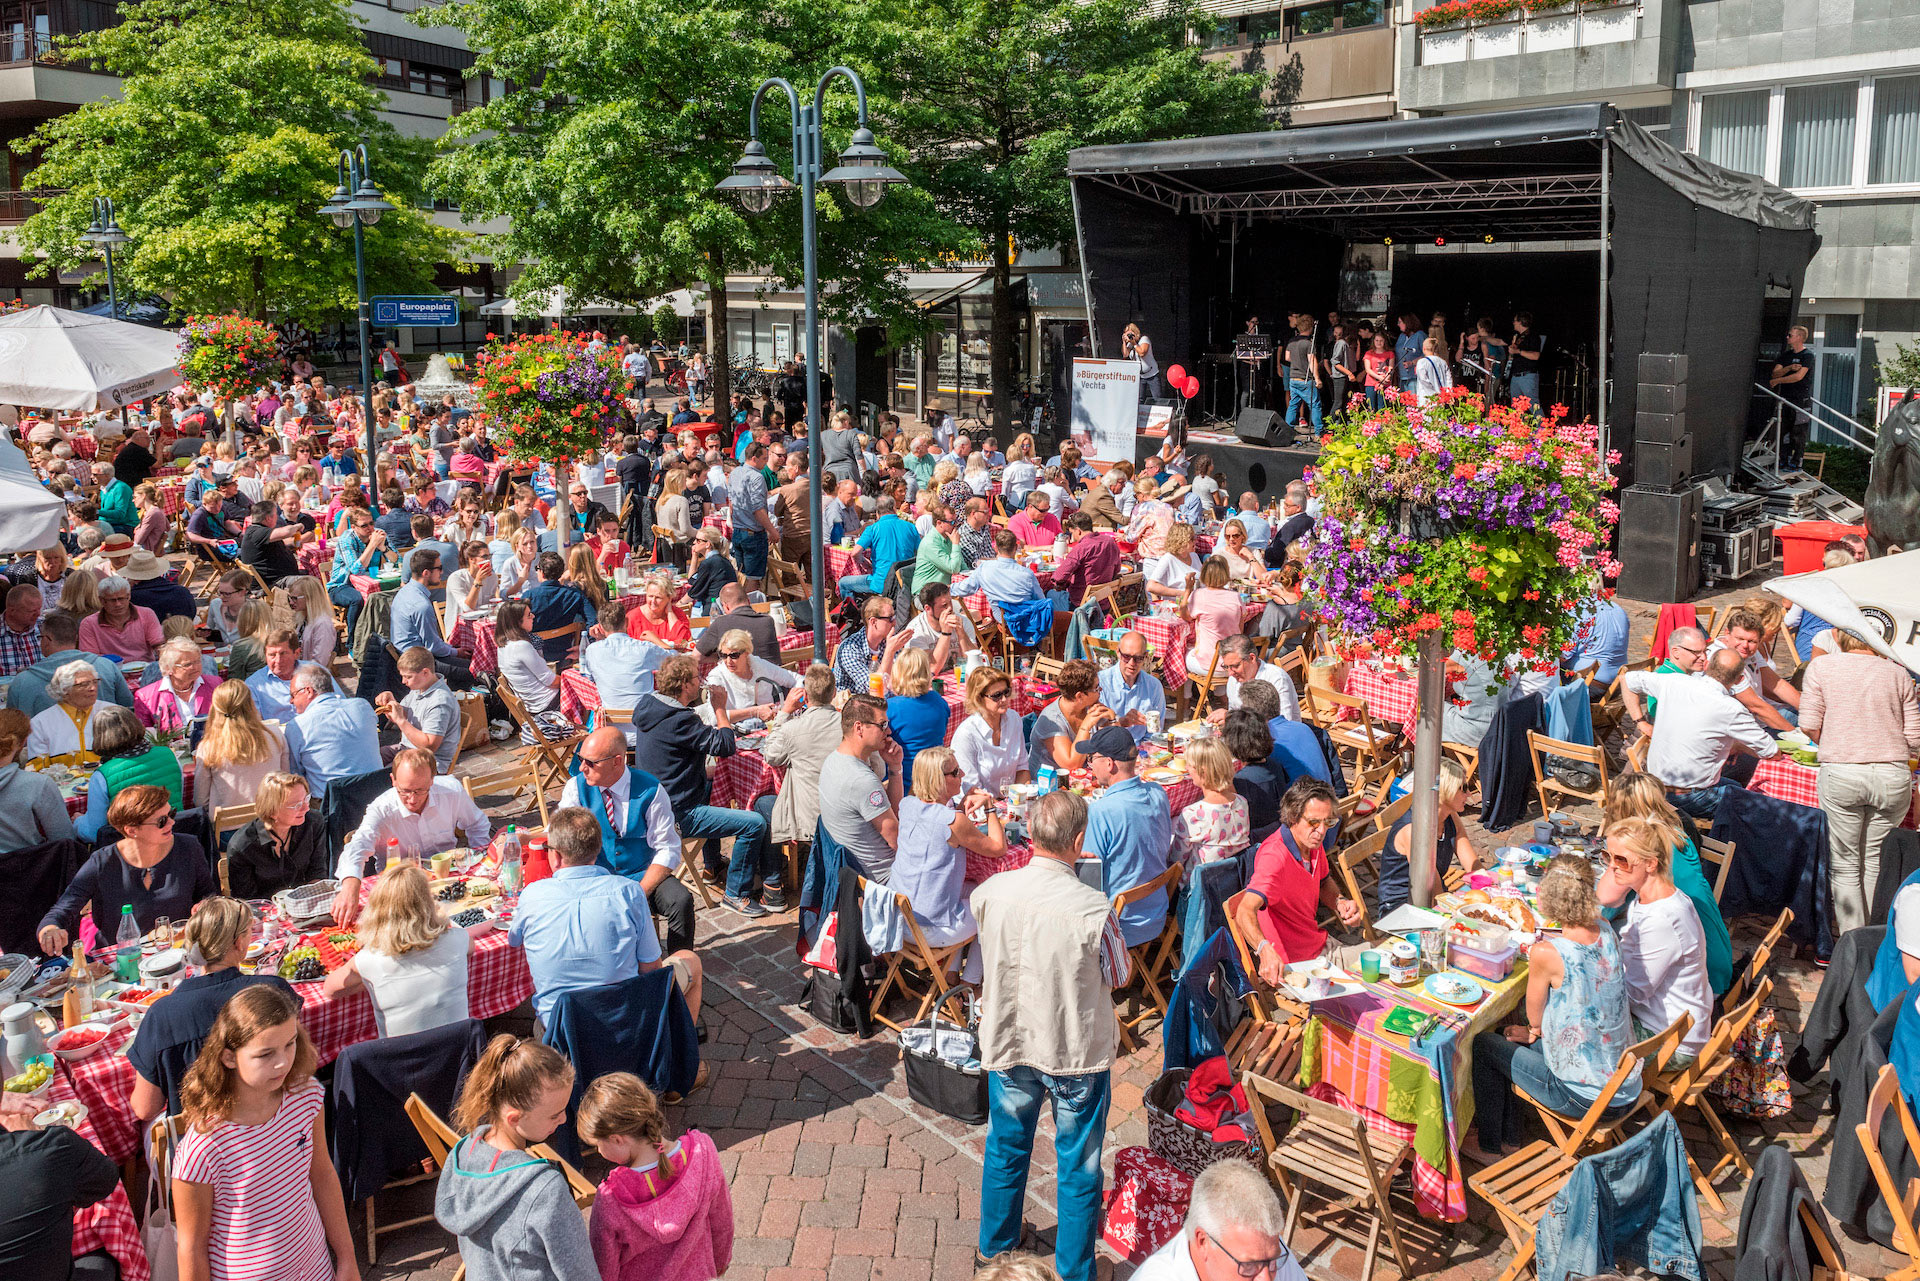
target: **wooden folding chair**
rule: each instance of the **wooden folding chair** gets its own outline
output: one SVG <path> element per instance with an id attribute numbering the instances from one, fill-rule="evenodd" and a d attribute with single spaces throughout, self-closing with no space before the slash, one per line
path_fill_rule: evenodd
<path id="1" fill-rule="evenodd" d="M 1514 1249 L 1514 1256 L 1497 1281 L 1513 1281 L 1534 1264 L 1536 1227 L 1548 1207 L 1577 1166 L 1577 1160 L 1546 1140 L 1536 1140 L 1468 1178 L 1468 1186 L 1494 1209 Z"/>
<path id="2" fill-rule="evenodd" d="M 1751 1166 L 1711 1104 L 1707 1093 L 1734 1065 L 1733 1045 L 1744 1034 L 1772 989 L 1772 980 L 1764 978 L 1746 1001 L 1717 1020 L 1697 1059 L 1686 1067 L 1642 1079 L 1678 1121 L 1683 1108 L 1693 1108 L 1723 1153 L 1709 1170 L 1702 1171 L 1689 1153 L 1688 1161 L 1697 1187 L 1717 1213 L 1725 1213 L 1725 1205 L 1712 1183 L 1728 1165 L 1735 1165 L 1743 1175 L 1752 1175 Z"/>
<path id="3" fill-rule="evenodd" d="M 682 841 L 682 858 L 675 874 L 702 902 L 705 907 L 712 908 L 716 900 L 716 896 L 700 865 L 704 858 L 704 847 L 709 837 L 684 837 Z M 730 841 L 734 838 L 719 838 Z"/>
<path id="4" fill-rule="evenodd" d="M 1032 666 L 1032 674 L 1035 679 L 1057 684 L 1064 667 L 1064 660 L 1050 656 L 1036 656 Z"/>
<path id="5" fill-rule="evenodd" d="M 1314 695 L 1319 711 L 1329 718 L 1322 724 L 1337 751 L 1352 752 L 1356 769 L 1366 769 L 1385 758 L 1394 732 L 1376 723 L 1366 699 L 1321 687 Z"/>
<path id="6" fill-rule="evenodd" d="M 1371 1133 L 1361 1115 L 1312 1097 L 1253 1072 L 1241 1076 L 1272 1176 L 1286 1195 L 1287 1210 L 1282 1239 L 1294 1240 L 1307 1181 L 1334 1189 L 1326 1208 L 1311 1215 L 1321 1229 L 1364 1249 L 1360 1281 L 1371 1281 L 1383 1228 L 1402 1278 L 1414 1277 L 1388 1190 L 1395 1172 L 1412 1157 L 1412 1141 Z M 1277 1135 L 1267 1112 L 1269 1103 L 1292 1109 L 1294 1122 L 1284 1137 Z M 1332 1217 L 1352 1210 L 1364 1214 L 1370 1220 L 1364 1234 Z"/>
<path id="7" fill-rule="evenodd" d="M 1696 841 L 1696 847 L 1703 865 L 1717 867 L 1713 882 L 1713 898 L 1716 903 L 1720 902 L 1736 850 L 1736 843 L 1703 836 Z"/>
<path id="8" fill-rule="evenodd" d="M 1888 1276 L 1887 1281 L 1913 1281 L 1920 1276 L 1920 1232 L 1915 1223 L 1916 1206 L 1920 1204 L 1920 1179 L 1910 1178 L 1905 1190 L 1897 1186 L 1880 1146 L 1880 1130 L 1888 1108 L 1896 1108 L 1906 1145 L 1910 1151 L 1920 1151 L 1920 1134 L 1900 1089 L 1900 1082 L 1895 1068 L 1889 1064 L 1882 1068 L 1868 1100 L 1865 1120 L 1856 1126 L 1856 1134 L 1893 1221 L 1895 1247 L 1904 1252 L 1909 1260 L 1908 1266 Z"/>
<path id="9" fill-rule="evenodd" d="M 510 795 L 517 799 L 529 792 L 539 813 L 541 827 L 547 826 L 549 811 L 542 775 L 532 754 L 524 754 L 511 766 L 482 775 L 463 776 L 461 780 L 470 798 L 477 802 L 481 796 Z"/>
<path id="10" fill-rule="evenodd" d="M 584 622 L 577 620 L 563 627 L 533 633 L 536 641 L 543 642 L 555 639 L 570 638 L 568 653 L 559 661 L 566 662 L 577 661 L 580 639 L 585 629 Z M 540 645 L 541 652 L 545 654 L 545 646 Z"/>
<path id="11" fill-rule="evenodd" d="M 1128 993 L 1132 1013 L 1120 1016 L 1120 1024 L 1131 1035 L 1149 1015 L 1156 1012 L 1163 1020 L 1167 1013 L 1167 1000 L 1160 990 L 1179 938 L 1179 922 L 1174 903 L 1185 868 L 1177 863 L 1154 878 L 1113 895 L 1110 907 L 1117 919 L 1125 909 L 1162 891 L 1166 893 L 1168 906 L 1163 928 L 1159 934 L 1139 944 L 1129 946 L 1131 972 L 1126 983 L 1114 992 Z M 1140 999 L 1144 994 L 1152 1009 L 1143 1008 Z"/>
<path id="12" fill-rule="evenodd" d="M 1370 819 L 1386 803 L 1385 798 L 1393 783 L 1394 769 L 1392 762 L 1381 762 L 1369 768 L 1358 771 L 1349 786 L 1348 795 L 1339 799 L 1336 804 L 1340 837 L 1345 838 L 1354 833 L 1353 826 L 1355 820 Z"/>
<path id="13" fill-rule="evenodd" d="M 1391 825 L 1380 827 L 1345 847 L 1334 856 L 1333 863 L 1348 896 L 1360 909 L 1362 916 L 1359 928 L 1370 944 L 1382 937 L 1372 924 L 1374 914 L 1368 907 L 1367 889 L 1372 889 L 1375 908 L 1378 907 L 1379 861 L 1392 831 Z M 1339 925 L 1337 918 L 1331 924 Z"/>
<path id="14" fill-rule="evenodd" d="M 906 924 L 907 936 L 904 945 L 897 951 L 874 959 L 887 967 L 873 993 L 871 1008 L 874 1019 L 897 1031 L 927 1018 L 930 1012 L 944 1006 L 962 990 L 957 983 L 960 959 L 966 948 L 975 941 L 973 937 L 937 947 L 929 942 L 913 913 L 910 900 L 905 895 L 895 894 L 893 903 Z M 883 1013 L 885 998 L 895 987 L 910 1000 L 918 998 L 917 1010 L 904 1024 L 895 1022 Z M 908 967 L 915 967 L 927 974 L 927 984 L 916 992 L 909 980 Z M 863 893 L 867 882 L 861 877 Z"/>
<path id="15" fill-rule="evenodd" d="M 1223 1051 L 1235 1076 L 1250 1072 L 1278 1080 L 1290 1080 L 1296 1077 L 1306 1023 L 1303 1017 L 1280 1023 L 1246 1017 L 1229 1035 Z"/>
<path id="16" fill-rule="evenodd" d="M 548 740 L 542 729 L 506 680 L 496 683 L 496 690 L 516 723 L 528 732 L 534 741 L 525 748 L 525 756 L 533 764 L 543 794 L 548 787 L 563 787 L 568 777 L 567 767 L 570 754 L 587 733 L 584 728 L 559 740 Z M 542 804 L 542 822 L 546 821 L 544 804 Z"/>
<path id="17" fill-rule="evenodd" d="M 1593 1102 L 1578 1119 L 1566 1116 L 1535 1100 L 1517 1084 L 1511 1086 L 1519 1098 L 1535 1107 L 1559 1150 L 1576 1159 L 1588 1150 L 1612 1146 L 1625 1132 L 1625 1125 L 1638 1114 L 1653 1107 L 1654 1095 L 1647 1087 L 1647 1075 L 1657 1074 L 1668 1062 L 1692 1022 L 1691 1016 L 1683 1013 L 1661 1032 L 1624 1050 L 1620 1062 Z M 1647 1065 L 1633 1106 L 1610 1119 L 1605 1114 L 1635 1066 Z"/>
<path id="18" fill-rule="evenodd" d="M 1636 736 L 1627 751 L 1626 758 L 1630 769 L 1637 770 L 1645 770 L 1647 757 L 1650 750 L 1651 739 L 1647 736 Z"/>
<path id="19" fill-rule="evenodd" d="M 1740 974 L 1735 976 L 1721 1002 L 1721 1009 L 1731 1009 L 1741 1004 L 1746 994 L 1754 989 L 1764 975 L 1774 949 L 1795 917 L 1790 908 L 1783 908 L 1780 915 L 1769 929 L 1748 959 Z"/>
<path id="20" fill-rule="evenodd" d="M 1193 681 L 1195 689 L 1195 695 L 1190 714 L 1196 718 L 1204 718 L 1208 712 L 1208 706 L 1218 670 L 1220 654 L 1217 645 L 1204 677 L 1196 679 L 1189 672 L 1189 679 Z M 1187 713 L 1183 712 L 1183 720 Z"/>
<path id="21" fill-rule="evenodd" d="M 1082 641 L 1089 660 L 1103 667 L 1117 664 L 1119 656 L 1118 641 L 1089 636 Z"/>
<path id="22" fill-rule="evenodd" d="M 1247 892 L 1242 891 L 1230 897 L 1223 906 L 1230 936 L 1234 944 L 1239 962 L 1249 981 L 1248 1008 L 1253 1021 L 1264 1023 L 1282 1023 L 1292 1019 L 1303 1024 L 1308 1012 L 1306 1007 L 1281 995 L 1261 979 L 1256 963 L 1252 944 L 1243 936 L 1234 914 Z"/>
<path id="23" fill-rule="evenodd" d="M 1609 783 L 1609 773 L 1603 748 L 1555 739 L 1536 731 L 1528 730 L 1528 744 L 1536 790 L 1543 816 L 1552 812 L 1553 807 L 1547 798 L 1550 792 L 1591 803 L 1597 807 L 1603 806 Z M 1590 765 L 1596 769 L 1599 782 L 1595 790 L 1582 790 L 1569 785 L 1547 772 L 1544 758 L 1550 755 Z"/>

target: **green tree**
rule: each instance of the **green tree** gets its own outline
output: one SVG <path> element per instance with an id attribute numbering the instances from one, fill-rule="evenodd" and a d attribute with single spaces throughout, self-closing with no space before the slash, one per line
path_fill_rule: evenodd
<path id="1" fill-rule="evenodd" d="M 377 115 L 383 96 L 370 83 L 377 71 L 343 0 L 135 0 L 122 6 L 119 25 L 61 40 L 60 56 L 121 77 L 120 95 L 51 119 L 15 149 L 40 154 L 28 185 L 63 190 L 19 229 L 23 247 L 44 256 L 34 271 L 43 276 L 96 258 L 79 240 L 95 196 L 110 195 L 131 242 L 115 254 L 119 289 L 128 293 L 166 293 L 181 310 L 325 321 L 352 311 L 356 303 L 352 240 L 316 213 L 335 190 L 339 150 L 364 140 L 371 152 L 374 181 L 398 207 L 366 233 L 369 285 L 376 292 L 421 292 L 431 288 L 434 263 L 453 259 L 463 236 L 434 224 L 416 205 L 427 144 L 401 136 Z"/>
<path id="2" fill-rule="evenodd" d="M 652 333 L 657 336 L 671 349 L 676 349 L 682 337 L 684 330 L 680 317 L 671 303 L 661 303 L 651 314 L 650 320 Z"/>
<path id="3" fill-rule="evenodd" d="M 900 166 L 946 215 L 972 231 L 991 265 L 993 305 L 990 353 L 994 422 L 1002 431 L 1010 424 L 1014 347 L 1011 281 L 1014 247 L 1045 248 L 1074 242 L 1073 211 L 1066 171 L 1067 154 L 1075 147 L 1262 130 L 1276 124 L 1274 100 L 1286 94 L 1286 81 L 1203 59 L 1187 38 L 1195 10 L 1186 0 L 1148 6 L 1125 0 L 868 0 L 855 27 L 873 33 L 871 87 L 884 93 L 883 118 L 891 137 L 907 149 Z"/>
<path id="4" fill-rule="evenodd" d="M 421 11 L 418 22 L 459 27 L 476 57 L 475 72 L 509 83 L 510 91 L 455 119 L 432 175 L 436 188 L 455 195 L 468 219 L 510 218 L 512 224 L 493 247 L 498 258 L 526 263 L 513 288 L 517 295 L 561 285 L 573 296 L 636 303 L 697 281 L 708 285 L 707 331 L 716 389 L 729 387 L 727 274 L 765 271 L 787 284 L 800 279 L 799 216 L 792 197 L 769 213 L 752 217 L 714 192 L 748 137 L 748 108 L 761 74 L 784 74 L 809 90 L 817 73 L 845 58 L 840 0 L 705 0 L 693 6 L 665 0 L 468 0 Z M 938 215 L 924 193 L 906 193 L 857 214 L 824 192 L 818 200 L 824 312 L 830 317 L 868 316 L 909 327 L 920 320 L 900 281 L 901 271 L 954 251 L 966 234 Z M 790 161 L 789 117 L 783 95 L 775 94 L 761 115 L 761 137 L 783 172 Z M 849 105 L 837 97 L 831 115 L 832 142 L 843 146 L 853 123 Z"/>

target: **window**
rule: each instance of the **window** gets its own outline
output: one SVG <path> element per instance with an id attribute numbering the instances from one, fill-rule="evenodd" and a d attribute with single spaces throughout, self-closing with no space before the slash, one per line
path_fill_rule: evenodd
<path id="1" fill-rule="evenodd" d="M 1207 49 L 1217 49 L 1237 45 L 1241 42 L 1240 25 L 1238 18 L 1215 18 L 1210 25 L 1198 27 L 1195 32 L 1197 42 Z"/>
<path id="2" fill-rule="evenodd" d="M 1283 12 L 1276 11 L 1268 13 L 1256 15 L 1248 19 L 1248 39 L 1252 42 L 1260 42 L 1268 40 L 1283 39 L 1285 32 L 1285 16 Z"/>
<path id="3" fill-rule="evenodd" d="M 1384 24 L 1385 10 L 1384 0 L 1352 0 L 1340 6 L 1340 26 L 1343 31 Z"/>
<path id="4" fill-rule="evenodd" d="M 1785 92 L 1780 173 L 1779 184 L 1789 188 L 1819 188 L 1847 186 L 1852 178 L 1855 122 L 1858 111 L 1858 81 L 1789 87 Z"/>
<path id="5" fill-rule="evenodd" d="M 1920 183 L 1920 75 L 1881 78 L 1873 83 L 1873 103 L 1867 180 L 1869 184 Z"/>
<path id="6" fill-rule="evenodd" d="M 1706 95 L 1701 99 L 1700 130 L 1697 151 L 1707 161 L 1742 173 L 1759 174 L 1764 173 L 1769 91 L 1763 90 Z"/>
<path id="7" fill-rule="evenodd" d="M 1329 33 L 1335 29 L 1338 13 L 1338 7 L 1330 5 L 1321 5 L 1298 10 L 1295 14 L 1295 32 L 1302 37 Z"/>

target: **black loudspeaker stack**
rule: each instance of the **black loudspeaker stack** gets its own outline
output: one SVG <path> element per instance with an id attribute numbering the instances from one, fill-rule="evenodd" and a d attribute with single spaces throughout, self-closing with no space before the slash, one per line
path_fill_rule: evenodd
<path id="1" fill-rule="evenodd" d="M 1699 587 L 1702 491 L 1690 483 L 1693 471 L 1692 442 L 1685 423 L 1686 355 L 1641 354 L 1640 358 L 1633 442 L 1634 484 L 1621 495 L 1620 560 L 1624 563 L 1617 590 L 1631 599 L 1661 603 L 1687 601 Z"/>

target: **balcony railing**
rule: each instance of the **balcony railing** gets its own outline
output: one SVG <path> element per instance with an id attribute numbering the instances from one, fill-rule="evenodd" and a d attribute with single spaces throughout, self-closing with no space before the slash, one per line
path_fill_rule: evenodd
<path id="1" fill-rule="evenodd" d="M 0 66 L 19 66 L 48 61 L 53 49 L 54 37 L 48 34 L 24 32 L 0 33 Z"/>
<path id="2" fill-rule="evenodd" d="M 38 189 L 31 191 L 0 191 L 0 225 L 17 225 L 42 208 L 45 201 L 62 193 L 56 189 Z"/>

